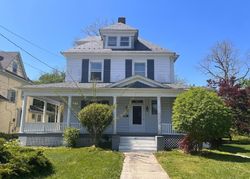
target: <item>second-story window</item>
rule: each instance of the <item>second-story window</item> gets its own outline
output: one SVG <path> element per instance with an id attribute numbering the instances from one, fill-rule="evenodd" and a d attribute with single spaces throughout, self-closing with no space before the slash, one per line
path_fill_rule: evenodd
<path id="1" fill-rule="evenodd" d="M 117 37 L 113 36 L 109 36 L 108 39 L 108 46 L 117 46 Z"/>
<path id="2" fill-rule="evenodd" d="M 102 63 L 100 62 L 91 62 L 90 65 L 90 81 L 102 81 Z"/>
<path id="3" fill-rule="evenodd" d="M 18 66 L 16 62 L 13 62 L 12 69 L 13 72 L 16 73 L 17 73 Z"/>
<path id="4" fill-rule="evenodd" d="M 145 74 L 145 63 L 140 62 L 136 62 L 135 64 L 134 62 L 134 75 L 138 75 L 145 76 L 146 72 Z"/>
<path id="5" fill-rule="evenodd" d="M 126 47 L 124 46 L 129 46 L 129 37 L 128 36 L 124 36 L 120 38 L 120 46 Z"/>
<path id="6" fill-rule="evenodd" d="M 14 90 L 8 90 L 8 97 L 9 101 L 15 103 L 16 101 L 16 91 Z"/>

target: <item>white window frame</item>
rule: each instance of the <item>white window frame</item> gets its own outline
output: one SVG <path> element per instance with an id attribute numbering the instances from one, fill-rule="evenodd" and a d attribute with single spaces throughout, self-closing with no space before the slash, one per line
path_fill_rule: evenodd
<path id="1" fill-rule="evenodd" d="M 119 46 L 122 47 L 130 47 L 130 42 L 131 44 L 130 40 L 131 41 L 129 36 L 120 36 Z M 124 46 L 120 44 L 123 42 L 129 42 L 127 43 L 129 44 Z M 128 38 L 128 41 L 122 41 L 122 38 Z"/>
<path id="2" fill-rule="evenodd" d="M 92 60 L 94 61 L 90 61 L 89 64 L 89 75 L 88 73 L 89 82 L 103 82 L 103 77 L 104 73 L 103 75 L 104 71 L 104 66 L 102 65 L 104 65 L 102 60 Z M 99 81 L 95 80 L 91 80 L 91 63 L 101 63 L 101 80 L 97 80 Z"/>
<path id="3" fill-rule="evenodd" d="M 158 113 L 157 109 L 158 111 L 157 106 L 157 100 L 152 99 L 151 101 L 150 99 L 150 113 L 152 116 L 156 116 Z M 155 101 L 156 101 L 156 114 L 151 113 L 153 112 L 152 107 L 153 107 L 152 102 Z"/>
<path id="4" fill-rule="evenodd" d="M 118 43 L 118 37 L 116 36 L 107 36 L 107 46 L 110 47 L 117 47 Z M 108 39 L 111 38 L 116 38 L 116 44 L 114 45 L 109 45 L 110 40 Z"/>
<path id="5" fill-rule="evenodd" d="M 147 77 L 147 63 L 144 61 L 133 61 L 132 72 L 133 75 L 135 75 L 135 64 L 138 63 L 144 63 L 145 65 L 145 76 L 143 77 Z"/>
<path id="6" fill-rule="evenodd" d="M 15 103 L 17 99 L 17 91 L 13 90 L 14 89 L 10 89 L 6 92 L 8 92 L 8 98 L 10 102 Z M 15 93 L 15 99 L 13 100 L 11 100 L 12 96 L 12 93 Z"/>

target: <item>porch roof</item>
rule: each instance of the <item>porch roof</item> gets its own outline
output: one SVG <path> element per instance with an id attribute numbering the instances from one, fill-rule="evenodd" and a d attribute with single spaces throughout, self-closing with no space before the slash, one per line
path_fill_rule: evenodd
<path id="1" fill-rule="evenodd" d="M 85 89 L 91 89 L 95 87 L 96 88 L 130 88 L 129 86 L 123 87 L 114 85 L 117 83 L 86 83 L 65 82 L 61 83 L 52 83 L 48 84 L 30 85 L 26 85 L 20 88 L 24 90 L 27 89 L 73 89 L 80 89 L 78 88 Z M 186 89 L 189 87 L 179 84 L 161 83 L 160 84 L 162 85 L 157 88 L 175 89 Z M 136 86 L 135 88 L 137 88 Z M 155 86 L 154 88 L 156 88 Z"/>

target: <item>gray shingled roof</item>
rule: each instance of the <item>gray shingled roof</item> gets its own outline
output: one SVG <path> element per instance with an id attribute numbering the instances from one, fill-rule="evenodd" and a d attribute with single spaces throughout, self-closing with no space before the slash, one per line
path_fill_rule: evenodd
<path id="1" fill-rule="evenodd" d="M 55 89 L 53 88 L 60 89 L 76 89 L 80 88 L 85 89 L 83 88 L 88 89 L 89 87 L 89 89 L 93 88 L 93 83 L 77 83 L 77 84 L 73 82 L 66 82 L 62 83 L 52 83 L 48 84 L 30 85 L 26 85 L 21 88 L 24 89 Z M 178 84 L 163 84 L 165 87 L 169 89 L 169 87 L 173 89 L 186 89 L 189 87 Z M 111 88 L 108 86 L 114 83 L 96 83 L 96 88 Z"/>
<path id="2" fill-rule="evenodd" d="M 130 26 L 126 24 L 122 23 L 118 23 L 120 22 L 114 24 L 101 28 L 102 31 L 102 29 L 107 30 L 105 29 L 110 30 L 137 30 L 137 29 Z"/>
<path id="3" fill-rule="evenodd" d="M 26 85 L 21 88 L 25 88 L 23 89 L 28 88 L 32 88 L 34 89 L 38 88 L 36 89 L 45 88 L 47 89 L 52 88 L 60 88 L 69 89 L 86 88 L 93 88 L 93 83 L 79 83 L 69 82 L 65 82 L 63 83 L 53 83 L 47 84 L 31 85 Z M 112 83 L 96 83 L 96 88 L 102 88 L 107 86 L 111 84 Z"/>
<path id="4" fill-rule="evenodd" d="M 135 44 L 135 48 L 133 49 L 107 49 L 103 48 L 103 41 L 100 36 L 94 36 L 92 37 L 88 37 L 80 40 L 75 44 L 78 44 L 74 47 L 65 51 L 66 52 L 97 52 L 102 53 L 106 52 L 123 51 L 132 51 L 151 52 L 160 52 L 175 53 L 167 49 L 154 44 L 141 38 L 138 38 L 138 40 Z"/>
<path id="5" fill-rule="evenodd" d="M 1 67 L 4 69 L 6 69 L 12 61 L 13 59 L 17 58 L 17 57 L 19 53 L 20 52 L 6 52 L 0 51 L 0 56 L 1 56 L 0 58 L 3 57 L 1 61 L 0 62 Z"/>

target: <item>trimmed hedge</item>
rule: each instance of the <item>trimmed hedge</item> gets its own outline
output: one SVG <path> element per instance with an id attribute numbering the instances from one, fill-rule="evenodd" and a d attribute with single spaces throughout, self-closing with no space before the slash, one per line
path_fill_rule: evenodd
<path id="1" fill-rule="evenodd" d="M 6 142 L 2 144 L 0 144 L 0 178 L 7 178 L 5 179 L 12 178 L 19 178 L 21 177 L 26 178 L 32 175 L 32 176 L 45 175 L 50 173 L 53 171 L 51 162 L 46 158 L 41 150 L 37 150 L 30 148 L 20 147 L 18 141 L 16 140 L 11 140 L 13 141 Z"/>

